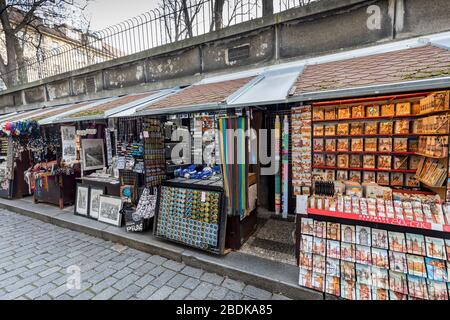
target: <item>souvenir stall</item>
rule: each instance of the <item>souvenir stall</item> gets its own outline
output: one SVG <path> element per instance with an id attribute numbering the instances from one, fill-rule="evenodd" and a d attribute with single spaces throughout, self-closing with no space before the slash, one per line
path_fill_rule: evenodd
<path id="1" fill-rule="evenodd" d="M 293 149 L 293 161 L 294 189 L 297 196 L 297 260 L 299 268 L 299 284 L 331 295 L 354 300 L 396 300 L 417 299 L 448 300 L 450 256 L 450 196 L 448 180 L 449 164 L 449 91 L 423 92 L 332 101 L 322 101 L 293 109 Z"/>
<path id="2" fill-rule="evenodd" d="M 0 122 L 1 132 L 0 143 L 1 147 L 0 164 L 0 196 L 7 198 L 21 198 L 31 193 L 25 181 L 24 173 L 28 168 L 32 162 L 35 153 L 43 152 L 46 153 L 47 149 L 44 145 L 37 122 L 29 119 L 31 117 L 44 111 L 41 109 L 31 111 L 3 116 Z"/>
<path id="3" fill-rule="evenodd" d="M 57 132 L 60 139 L 62 164 L 67 168 L 71 167 L 76 174 L 74 181 L 67 186 L 65 182 L 64 193 L 69 193 L 75 203 L 74 210 L 75 214 L 87 217 L 118 226 L 122 225 L 122 211 L 124 203 L 137 204 L 138 190 L 142 184 L 143 160 L 143 144 L 139 140 L 141 128 L 141 121 L 130 121 L 130 119 L 120 122 L 110 117 L 120 112 L 147 102 L 153 99 L 155 92 L 137 94 L 108 98 L 80 103 L 77 108 L 54 115 L 41 121 L 48 129 Z M 38 201 L 48 201 L 41 192 L 37 193 Z"/>
<path id="4" fill-rule="evenodd" d="M 163 153 L 166 179 L 162 181 L 158 191 L 156 215 L 153 228 L 155 236 L 216 254 L 225 254 L 225 247 L 239 248 L 243 237 L 242 223 L 250 215 L 248 193 L 246 187 L 248 183 L 248 162 L 246 138 L 243 130 L 236 141 L 241 164 L 235 162 L 224 165 L 217 164 L 226 157 L 235 157 L 226 153 L 231 146 L 233 138 L 227 134 L 226 129 L 245 129 L 248 123 L 240 111 L 236 114 L 233 110 L 223 110 L 222 103 L 229 96 L 248 83 L 252 78 L 244 78 L 212 83 L 202 83 L 191 86 L 137 111 L 137 115 L 156 117 L 162 121 L 161 129 L 157 129 L 153 136 L 158 142 L 154 141 L 156 149 L 166 149 Z M 146 173 L 160 173 L 158 151 L 148 153 L 147 142 L 145 142 L 145 156 L 157 162 L 156 167 L 146 165 Z M 147 133 L 143 133 L 151 137 L 151 132 Z M 159 139 L 159 134 L 163 134 L 163 138 Z"/>
<path id="5" fill-rule="evenodd" d="M 216 165 L 218 154 L 217 154 L 215 129 L 219 115 L 215 113 L 199 113 L 195 114 L 188 114 L 172 115 L 160 118 L 163 131 L 161 137 L 158 137 L 162 153 L 162 170 L 166 170 L 163 180 L 157 182 L 161 185 L 159 189 L 154 233 L 156 236 L 218 254 L 223 254 L 225 246 L 225 231 L 226 215 L 224 211 L 224 201 L 222 177 L 219 166 Z M 154 171 L 154 165 L 149 169 L 146 162 L 146 174 L 148 182 L 148 173 Z M 146 158 L 148 156 L 148 141 L 145 145 Z"/>
<path id="6" fill-rule="evenodd" d="M 44 109 L 39 113 L 28 118 L 29 121 L 37 122 L 40 127 L 40 138 L 34 143 L 29 145 L 32 148 L 31 159 L 28 169 L 24 172 L 24 177 L 30 193 L 33 197 L 35 203 L 42 202 L 48 203 L 59 206 L 62 210 L 65 205 L 74 204 L 75 196 L 75 179 L 80 176 L 80 171 L 79 164 L 74 163 L 74 159 L 67 158 L 67 149 L 65 152 L 63 143 L 68 133 L 65 130 L 66 135 L 61 135 L 61 128 L 57 125 L 43 125 L 44 120 L 77 108 L 81 104 L 70 104 L 51 108 Z M 71 150 L 74 154 L 75 149 Z"/>

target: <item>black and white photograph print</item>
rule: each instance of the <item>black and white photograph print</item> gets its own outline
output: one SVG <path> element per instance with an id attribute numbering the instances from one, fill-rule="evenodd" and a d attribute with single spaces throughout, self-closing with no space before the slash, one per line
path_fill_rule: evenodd
<path id="1" fill-rule="evenodd" d="M 121 214 L 120 212 L 122 208 L 122 200 L 118 197 L 100 195 L 99 208 L 99 213 L 98 220 L 103 222 L 117 226 L 121 226 Z"/>
<path id="2" fill-rule="evenodd" d="M 104 194 L 104 190 L 99 188 L 90 188 L 89 207 L 89 216 L 94 219 L 98 219 L 99 215 L 100 200 L 100 196 Z"/>
<path id="3" fill-rule="evenodd" d="M 73 126 L 61 126 L 61 129 L 62 141 L 68 141 L 72 142 L 75 141 L 76 137 L 76 128 Z"/>
<path id="4" fill-rule="evenodd" d="M 77 185 L 76 198 L 75 213 L 80 215 L 87 216 L 88 214 L 88 202 L 89 188 L 85 186 Z"/>
<path id="5" fill-rule="evenodd" d="M 105 166 L 105 162 L 104 147 L 103 139 L 83 139 L 82 142 L 83 167 L 84 170 L 92 170 L 101 169 Z"/>

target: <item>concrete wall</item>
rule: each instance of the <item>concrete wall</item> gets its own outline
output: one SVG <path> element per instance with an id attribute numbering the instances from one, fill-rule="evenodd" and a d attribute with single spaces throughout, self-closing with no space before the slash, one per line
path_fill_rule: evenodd
<path id="1" fill-rule="evenodd" d="M 0 95 L 0 113 L 73 102 L 83 100 L 190 84 L 195 82 L 208 75 L 222 73 L 230 73 L 235 71 L 318 55 L 356 48 L 405 38 L 450 30 L 450 0 L 323 0 L 315 2 L 308 6 L 283 12 L 276 15 L 247 22 L 221 30 L 103 63 L 4 91 Z M 239 50 L 239 59 L 231 59 L 235 54 Z"/>

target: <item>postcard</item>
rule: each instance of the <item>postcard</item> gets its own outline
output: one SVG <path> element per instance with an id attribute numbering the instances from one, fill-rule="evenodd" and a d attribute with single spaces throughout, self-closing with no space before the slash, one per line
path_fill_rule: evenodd
<path id="1" fill-rule="evenodd" d="M 313 237 L 308 235 L 302 234 L 300 237 L 300 251 L 310 253 L 312 253 L 313 245 Z"/>
<path id="2" fill-rule="evenodd" d="M 346 299 L 349 300 L 354 300 L 356 299 L 355 286 L 355 282 L 350 280 L 342 280 L 341 278 L 341 297 Z"/>
<path id="3" fill-rule="evenodd" d="M 425 237 L 426 248 L 427 256 L 430 257 L 439 259 L 446 260 L 445 243 L 443 239 L 430 237 Z"/>
<path id="4" fill-rule="evenodd" d="M 338 223 L 327 222 L 327 239 L 336 240 L 340 240 L 340 224 Z"/>
<path id="5" fill-rule="evenodd" d="M 336 140 L 334 139 L 326 139 L 325 142 L 325 151 L 329 152 L 333 152 L 336 151 Z"/>
<path id="6" fill-rule="evenodd" d="M 378 229 L 373 229 L 372 227 L 372 247 L 380 248 L 384 249 L 388 249 L 389 248 L 388 243 L 388 235 L 386 230 Z"/>
<path id="7" fill-rule="evenodd" d="M 314 139 L 313 144 L 313 151 L 324 151 L 324 140 L 322 139 Z"/>
<path id="8" fill-rule="evenodd" d="M 404 181 L 404 177 L 403 173 L 393 172 L 392 174 L 391 172 L 391 176 L 390 180 L 391 180 L 390 184 L 393 186 L 403 186 Z"/>
<path id="9" fill-rule="evenodd" d="M 336 296 L 340 296 L 340 278 L 327 275 L 326 278 L 326 283 L 325 292 Z"/>
<path id="10" fill-rule="evenodd" d="M 371 251 L 371 247 L 360 245 L 356 245 L 356 251 L 355 258 L 356 262 L 362 264 L 371 265 L 372 263 Z"/>
<path id="11" fill-rule="evenodd" d="M 325 120 L 332 120 L 336 119 L 336 113 L 334 108 L 332 109 L 328 109 L 324 110 L 324 116 Z"/>
<path id="12" fill-rule="evenodd" d="M 356 244 L 362 245 L 371 246 L 371 231 L 370 227 L 360 226 L 356 226 L 356 238 L 355 240 Z"/>
<path id="13" fill-rule="evenodd" d="M 448 277 L 447 272 L 445 261 L 433 258 L 426 257 L 425 260 L 426 267 L 428 276 L 429 279 L 437 281 L 441 281 L 446 282 L 448 281 Z"/>
<path id="14" fill-rule="evenodd" d="M 366 284 L 357 282 L 355 285 L 356 287 L 356 300 L 370 300 L 372 299 L 371 292 L 372 291 L 370 286 Z"/>
<path id="15" fill-rule="evenodd" d="M 355 243 L 356 239 L 355 238 L 355 226 L 351 225 L 346 225 L 342 224 L 341 227 L 341 241 L 349 243 Z"/>
<path id="16" fill-rule="evenodd" d="M 415 255 L 407 254 L 407 258 L 408 274 L 421 277 L 425 277 L 427 276 L 425 263 L 424 258 L 425 257 Z"/>
<path id="17" fill-rule="evenodd" d="M 426 255 L 425 239 L 423 235 L 416 234 L 406 233 L 406 238 L 407 252 L 411 254 L 420 255 Z"/>
<path id="18" fill-rule="evenodd" d="M 300 268 L 302 268 L 306 270 L 312 270 L 313 266 L 313 262 L 312 253 L 308 253 L 304 252 L 301 251 L 299 254 L 299 264 Z"/>
<path id="19" fill-rule="evenodd" d="M 368 135 L 376 135 L 378 132 L 378 126 L 377 122 L 367 122 L 365 125 L 365 134 Z"/>
<path id="20" fill-rule="evenodd" d="M 334 125 L 326 125 L 324 130 L 325 134 L 323 135 L 328 136 L 332 136 L 336 135 L 336 126 Z"/>
<path id="21" fill-rule="evenodd" d="M 411 275 L 408 275 L 408 281 L 409 295 L 416 298 L 423 299 L 428 299 L 428 296 L 426 279 L 424 278 Z"/>
<path id="22" fill-rule="evenodd" d="M 388 270 L 385 269 L 372 266 L 372 286 L 377 288 L 388 289 L 389 289 L 389 283 Z"/>
<path id="23" fill-rule="evenodd" d="M 338 123 L 337 128 L 337 135 L 349 135 L 349 124 L 347 123 Z"/>
<path id="24" fill-rule="evenodd" d="M 372 285 L 371 266 L 367 265 L 359 264 L 357 263 L 355 268 L 356 270 L 356 281 L 360 283 L 363 283 L 370 286 Z"/>
<path id="25" fill-rule="evenodd" d="M 389 231 L 388 233 L 389 245 L 389 249 L 394 251 L 407 253 L 406 247 L 406 245 L 405 234 L 400 232 L 395 232 Z"/>
<path id="26" fill-rule="evenodd" d="M 324 292 L 325 284 L 325 274 L 319 273 L 317 273 L 313 271 L 312 274 L 312 288 L 316 290 Z"/>
<path id="27" fill-rule="evenodd" d="M 313 235 L 314 233 L 314 220 L 310 218 L 301 218 L 301 233 L 304 234 L 309 235 Z"/>
<path id="28" fill-rule="evenodd" d="M 325 255 L 326 251 L 326 239 L 322 238 L 314 237 L 313 240 L 313 246 L 312 251 L 314 254 L 321 255 Z"/>
<path id="29" fill-rule="evenodd" d="M 340 261 L 341 260 L 328 257 L 326 259 L 326 274 L 330 276 L 336 277 L 340 277 Z"/>
<path id="30" fill-rule="evenodd" d="M 326 260 L 325 256 L 314 254 L 313 255 L 313 272 L 318 273 L 325 274 L 326 266 Z"/>
<path id="31" fill-rule="evenodd" d="M 331 240 L 327 240 L 327 257 L 338 259 L 340 259 L 340 242 L 338 241 Z"/>
<path id="32" fill-rule="evenodd" d="M 375 168 L 375 155 L 364 155 L 363 158 L 363 168 L 371 168 L 371 169 Z"/>
<path id="33" fill-rule="evenodd" d="M 367 106 L 366 111 L 366 116 L 369 117 L 378 117 L 379 115 L 380 110 L 379 105 L 369 105 L 371 106 Z"/>
<path id="34" fill-rule="evenodd" d="M 382 185 L 389 185 L 389 173 L 387 172 L 377 172 L 377 184 Z"/>
<path id="35" fill-rule="evenodd" d="M 346 280 L 355 281 L 356 279 L 355 265 L 353 262 L 341 261 L 341 278 L 345 279 Z"/>
<path id="36" fill-rule="evenodd" d="M 342 170 L 338 170 L 336 171 L 337 177 L 336 175 L 336 180 L 340 181 L 344 181 L 348 180 L 348 171 Z"/>
<path id="37" fill-rule="evenodd" d="M 373 247 L 372 250 L 372 264 L 375 266 L 382 268 L 388 269 L 389 267 L 388 250 L 384 249 L 377 248 Z"/>
<path id="38" fill-rule="evenodd" d="M 371 172 L 365 171 L 363 173 L 363 182 L 366 183 L 374 183 L 375 181 L 375 172 Z"/>
<path id="39" fill-rule="evenodd" d="M 350 173 L 349 180 L 355 182 L 360 183 L 361 181 L 361 172 L 359 171 L 350 171 Z"/>
<path id="40" fill-rule="evenodd" d="M 429 280 L 427 280 L 428 284 L 428 288 L 429 298 L 431 300 L 447 300 L 449 299 L 447 289 L 446 283 L 444 282 Z"/>
<path id="41" fill-rule="evenodd" d="M 393 133 L 393 122 L 380 122 L 379 125 L 379 134 L 385 135 L 389 135 Z"/>
<path id="42" fill-rule="evenodd" d="M 341 260 L 352 262 L 355 262 L 355 245 L 350 243 L 342 242 L 341 243 Z"/>
<path id="43" fill-rule="evenodd" d="M 357 122 L 353 122 L 355 123 L 351 123 L 350 130 L 350 135 L 362 135 L 363 133 L 363 123 Z"/>
<path id="44" fill-rule="evenodd" d="M 408 300 L 408 295 L 406 294 L 398 293 L 400 292 L 389 291 L 389 296 L 390 300 L 397 301 L 404 300 Z"/>
<path id="45" fill-rule="evenodd" d="M 347 152 L 345 151 L 350 151 L 349 148 L 349 140 L 347 139 L 338 139 L 337 144 L 337 151 L 342 151 Z"/>
<path id="46" fill-rule="evenodd" d="M 360 168 L 362 167 L 361 156 L 359 155 L 350 155 L 350 160 L 349 167 L 352 168 Z"/>
<path id="47" fill-rule="evenodd" d="M 388 300 L 389 298 L 388 290 L 381 288 L 372 288 L 372 299 L 375 300 Z"/>
<path id="48" fill-rule="evenodd" d="M 377 138 L 366 138 L 364 142 L 365 142 L 365 151 L 370 152 L 376 152 L 377 150 Z"/>
<path id="49" fill-rule="evenodd" d="M 389 282 L 390 290 L 404 294 L 408 294 L 407 275 L 403 273 L 396 272 L 391 270 L 389 270 Z"/>
<path id="50" fill-rule="evenodd" d="M 299 285 L 304 287 L 311 288 L 312 288 L 312 271 L 301 268 L 299 270 Z"/>
<path id="51" fill-rule="evenodd" d="M 336 166 L 336 155 L 332 154 L 327 154 L 325 157 L 325 166 L 334 167 Z M 315 163 L 315 165 L 321 165 L 316 163 Z"/>
<path id="52" fill-rule="evenodd" d="M 326 222 L 324 221 L 320 221 L 314 220 L 314 236 L 320 238 L 326 238 Z"/>
<path id="53" fill-rule="evenodd" d="M 394 271 L 403 273 L 407 273 L 407 263 L 406 254 L 404 253 L 393 251 L 389 251 L 389 259 L 390 269 Z"/>
<path id="54" fill-rule="evenodd" d="M 362 152 L 363 150 L 363 139 L 361 138 L 354 138 L 356 139 L 351 139 L 351 151 L 356 152 Z"/>

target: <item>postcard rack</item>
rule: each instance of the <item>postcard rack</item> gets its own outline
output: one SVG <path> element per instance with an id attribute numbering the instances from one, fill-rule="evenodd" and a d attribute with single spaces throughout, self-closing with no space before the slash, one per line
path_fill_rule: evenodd
<path id="1" fill-rule="evenodd" d="M 197 249 L 220 255 L 224 255 L 225 247 L 226 221 L 225 202 L 225 197 L 223 191 L 223 185 L 221 179 L 214 177 L 208 180 L 199 180 L 180 178 L 164 181 L 158 190 L 158 195 L 153 233 L 156 237 L 190 246 Z"/>

